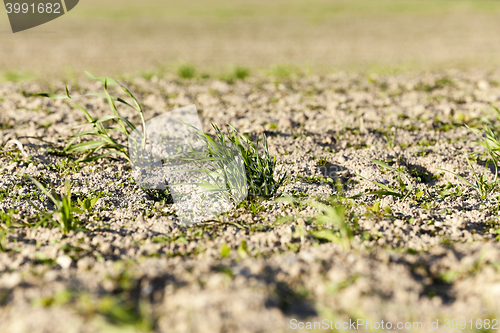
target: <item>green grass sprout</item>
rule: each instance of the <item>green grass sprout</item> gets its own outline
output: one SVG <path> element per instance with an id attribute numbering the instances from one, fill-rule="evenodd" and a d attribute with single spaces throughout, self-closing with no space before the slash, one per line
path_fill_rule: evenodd
<path id="1" fill-rule="evenodd" d="M 363 179 L 368 181 L 381 188 L 381 190 L 365 192 L 349 198 L 354 199 L 366 195 L 392 196 L 397 197 L 403 200 L 407 198 L 413 191 L 413 186 L 409 178 L 403 173 L 399 170 L 394 168 L 383 162 L 379 160 L 366 158 L 367 157 L 361 156 L 375 163 L 384 168 L 397 173 L 398 184 L 399 186 L 399 191 L 394 190 L 388 186 L 379 182 L 373 181 L 362 176 L 358 174 L 355 174 Z"/>
<path id="2" fill-rule="evenodd" d="M 177 71 L 178 76 L 183 79 L 192 79 L 196 77 L 196 72 L 197 74 L 196 68 L 194 65 L 190 64 L 182 64 L 178 66 Z"/>
<path id="3" fill-rule="evenodd" d="M 272 157 L 269 152 L 268 142 L 264 134 L 261 146 L 259 146 L 260 140 L 258 136 L 254 141 L 231 126 L 227 130 L 227 134 L 223 134 L 219 128 L 214 125 L 219 142 L 223 144 L 230 143 L 234 145 L 240 150 L 245 166 L 249 196 L 256 196 L 271 197 L 277 195 L 279 189 L 285 182 L 288 176 L 288 172 L 282 172 L 275 180 L 274 176 L 276 171 L 277 161 L 276 154 Z"/>
<path id="4" fill-rule="evenodd" d="M 119 143 L 110 134 L 110 130 L 115 130 L 122 134 L 129 136 L 137 128 L 130 121 L 120 115 L 118 111 L 116 102 L 126 105 L 136 111 L 140 116 L 142 123 L 142 145 L 145 146 L 146 142 L 146 129 L 143 109 L 137 100 L 128 89 L 113 79 L 103 78 L 97 78 L 87 72 L 86 73 L 90 78 L 103 83 L 105 94 L 91 94 L 83 96 L 93 96 L 106 98 L 114 114 L 95 119 L 81 105 L 74 101 L 75 96 L 71 96 L 66 86 L 66 95 L 48 94 L 47 93 L 37 94 L 37 96 L 47 97 L 57 99 L 70 99 L 84 113 L 87 123 L 74 128 L 81 128 L 92 124 L 93 129 L 76 134 L 70 137 L 70 140 L 64 149 L 64 152 L 71 153 L 85 153 L 84 157 L 79 160 L 85 162 L 92 161 L 115 154 L 131 162 L 128 151 L 127 146 Z M 132 105 L 121 98 L 115 97 L 110 95 L 108 89 L 109 85 L 117 85 L 133 100 Z M 75 144 L 75 141 L 83 137 L 93 137 L 96 139 Z M 101 150 L 106 152 L 101 154 L 93 155 Z M 110 123 L 112 125 L 104 125 Z"/>
<path id="5" fill-rule="evenodd" d="M 54 225 L 54 226 L 59 227 L 64 234 L 68 234 L 70 231 L 79 229 L 80 225 L 80 221 L 74 215 L 74 213 L 82 213 L 80 209 L 73 205 L 71 198 L 71 182 L 68 177 L 65 181 L 63 193 L 61 196 L 54 191 L 50 192 L 44 185 L 34 178 L 29 176 L 25 176 L 29 179 L 38 187 L 43 194 L 45 194 L 54 205 L 56 209 L 47 212 L 41 210 L 30 201 L 29 200 L 30 205 L 40 212 L 42 217 L 34 227 Z"/>
<path id="6" fill-rule="evenodd" d="M 483 139 L 475 142 L 483 147 L 483 150 L 474 153 L 471 155 L 487 155 L 486 168 L 487 170 L 490 160 L 495 167 L 495 175 L 493 181 L 489 182 L 486 173 L 478 174 L 473 167 L 469 156 L 466 157 L 467 162 L 474 175 L 474 183 L 470 182 L 456 173 L 445 169 L 439 169 L 448 172 L 454 175 L 467 185 L 477 191 L 481 199 L 485 199 L 493 192 L 499 188 L 500 182 L 498 178 L 498 165 L 500 161 L 500 131 L 490 120 L 484 120 L 485 124 L 480 128 L 474 128 L 467 125 L 464 126 Z M 500 121 L 500 109 L 493 105 L 493 112 L 498 121 Z"/>
<path id="7" fill-rule="evenodd" d="M 498 178 L 498 167 L 497 163 L 496 158 L 494 158 L 491 151 L 488 152 L 495 167 L 495 174 L 493 182 L 488 182 L 487 176 L 485 172 L 480 175 L 476 172 L 470 161 L 468 157 L 466 159 L 469 166 L 473 173 L 474 177 L 474 182 L 472 183 L 463 177 L 456 173 L 445 169 L 437 169 L 450 173 L 454 175 L 467 185 L 471 187 L 477 191 L 481 199 L 487 199 L 488 195 L 499 188 L 500 182 Z M 488 160 L 486 163 L 486 168 L 488 168 Z"/>
<path id="8" fill-rule="evenodd" d="M 92 198 L 78 199 L 78 203 L 81 209 L 82 210 L 88 212 L 86 213 L 91 213 L 93 210 L 95 206 L 95 205 L 101 196 L 101 194 L 98 195 Z"/>
<path id="9" fill-rule="evenodd" d="M 346 221 L 345 214 L 345 207 L 340 203 L 330 199 L 327 204 L 320 202 L 312 202 L 310 205 L 315 208 L 319 209 L 323 214 L 316 216 L 315 220 L 323 226 L 330 226 L 334 228 L 324 228 L 320 230 L 311 231 L 310 234 L 316 238 L 338 243 L 342 245 L 345 251 L 348 251 L 351 247 L 351 242 L 353 238 L 353 231 L 350 226 Z"/>
<path id="10" fill-rule="evenodd" d="M 247 78 L 250 74 L 250 70 L 248 68 L 244 67 L 237 66 L 233 68 L 232 76 L 237 79 L 243 80 Z"/>
<path id="11" fill-rule="evenodd" d="M 207 175 L 211 181 L 207 181 L 200 178 L 201 183 L 196 184 L 210 191 L 217 191 L 221 193 L 231 193 L 233 198 L 243 198 L 247 196 L 258 197 L 272 197 L 277 195 L 279 189 L 285 182 L 287 178 L 287 171 L 274 178 L 277 162 L 276 155 L 271 157 L 265 134 L 261 144 L 258 136 L 254 141 L 231 126 L 227 127 L 227 133 L 222 132 L 217 125 L 212 124 L 216 134 L 215 140 L 209 135 L 199 131 L 197 136 L 204 142 L 206 150 L 201 152 L 197 151 L 193 148 L 188 152 L 171 157 L 180 159 L 184 163 L 194 163 L 199 167 L 195 172 L 201 172 Z M 245 175 L 241 174 L 242 169 L 235 165 L 231 166 L 228 162 L 237 161 L 240 152 L 244 165 Z M 246 186 L 240 181 L 246 178 Z M 207 163 L 212 165 L 208 168 L 203 166 Z"/>

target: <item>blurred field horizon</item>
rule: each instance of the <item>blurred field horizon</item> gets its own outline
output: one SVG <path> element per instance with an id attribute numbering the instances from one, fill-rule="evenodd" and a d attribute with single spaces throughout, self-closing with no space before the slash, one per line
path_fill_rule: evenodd
<path id="1" fill-rule="evenodd" d="M 0 79 L 15 81 L 32 78 L 78 78 L 87 70 L 103 75 L 162 75 L 175 72 L 179 65 L 186 64 L 196 69 L 197 75 L 217 75 L 231 70 L 237 66 L 248 68 L 252 74 L 265 73 L 276 66 L 286 66 L 306 72 L 319 74 L 335 71 L 393 71 L 459 69 L 493 69 L 500 64 L 500 1 L 486 0 L 310 0 L 266 1 L 192 0 L 180 2 L 169 0 L 122 1 L 100 0 L 83 0 L 73 11 L 48 24 L 12 35 L 6 13 L 0 14 Z"/>

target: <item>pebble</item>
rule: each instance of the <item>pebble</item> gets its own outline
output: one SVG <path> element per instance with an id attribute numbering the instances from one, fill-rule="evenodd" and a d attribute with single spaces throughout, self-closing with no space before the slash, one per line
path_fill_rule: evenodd
<path id="1" fill-rule="evenodd" d="M 62 255 L 62 256 L 57 257 L 56 262 L 58 264 L 64 269 L 67 269 L 71 266 L 72 262 L 72 258 L 66 255 Z"/>

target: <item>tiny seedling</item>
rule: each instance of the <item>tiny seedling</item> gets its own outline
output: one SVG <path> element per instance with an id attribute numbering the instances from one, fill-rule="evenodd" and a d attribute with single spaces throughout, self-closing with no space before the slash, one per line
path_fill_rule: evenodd
<path id="1" fill-rule="evenodd" d="M 220 249 L 221 255 L 224 259 L 226 257 L 230 254 L 230 250 L 231 250 L 229 246 L 226 243 L 222 244 L 222 245 Z"/>
<path id="2" fill-rule="evenodd" d="M 7 242 L 7 238 L 9 230 L 9 228 L 5 226 L 0 226 L 0 252 L 6 252 L 7 250 L 6 244 Z"/>
<path id="3" fill-rule="evenodd" d="M 144 116 L 142 107 L 137 100 L 128 89 L 113 79 L 101 78 L 95 78 L 92 74 L 86 73 L 90 78 L 103 83 L 105 94 L 91 94 L 83 96 L 93 96 L 106 98 L 114 114 L 94 119 L 87 110 L 73 100 L 76 96 L 71 96 L 66 86 L 66 95 L 60 95 L 43 93 L 36 95 L 58 99 L 70 99 L 84 113 L 87 123 L 74 128 L 82 128 L 92 124 L 92 129 L 71 136 L 69 142 L 64 149 L 64 153 L 85 153 L 84 157 L 79 161 L 92 161 L 115 154 L 131 162 L 127 147 L 111 136 L 110 130 L 115 130 L 122 134 L 129 136 L 132 132 L 136 131 L 136 127 L 130 121 L 119 114 L 115 101 L 130 107 L 138 113 L 142 122 L 142 145 L 145 146 L 146 142 L 146 129 Z M 109 85 L 115 85 L 120 87 L 133 101 L 133 105 L 120 98 L 116 97 L 110 95 L 108 89 Z M 96 139 L 79 143 L 74 142 L 83 137 L 94 137 Z M 101 150 L 106 152 L 97 155 L 93 155 Z M 107 123 L 111 123 L 111 125 L 104 125 Z"/>
<path id="4" fill-rule="evenodd" d="M 102 194 L 97 195 L 97 196 L 92 198 L 78 199 L 78 203 L 80 207 L 83 211 L 85 211 L 90 214 L 93 210 L 95 206 L 95 205 L 100 198 Z"/>
<path id="5" fill-rule="evenodd" d="M 237 253 L 241 259 L 247 258 L 250 253 L 249 252 L 249 248 L 248 250 L 247 244 L 245 240 L 242 240 L 240 245 L 237 250 Z"/>
<path id="6" fill-rule="evenodd" d="M 80 222 L 77 217 L 74 216 L 74 213 L 82 213 L 77 207 L 73 205 L 71 198 L 71 181 L 66 178 L 63 194 L 59 195 L 54 191 L 50 192 L 45 186 L 32 177 L 28 176 L 27 177 L 50 199 L 56 208 L 52 211 L 42 211 L 31 202 L 29 201 L 32 207 L 33 207 L 40 212 L 42 217 L 34 227 L 52 225 L 59 227 L 64 234 L 66 234 L 73 230 L 77 230 L 80 226 Z"/>
<path id="7" fill-rule="evenodd" d="M 18 213 L 18 211 L 13 209 L 9 209 L 8 212 L 4 212 L 3 210 L 0 210 L 0 221 L 3 225 L 4 223 L 6 227 L 9 228 L 11 227 L 14 220 L 13 215 L 17 213 Z"/>
<path id="8" fill-rule="evenodd" d="M 463 182 L 477 191 L 481 198 L 482 199 L 486 199 L 489 195 L 489 194 L 499 188 L 500 182 L 498 178 L 498 166 L 496 160 L 490 152 L 489 153 L 495 167 L 495 176 L 493 181 L 491 182 L 488 181 L 487 176 L 485 172 L 479 175 L 476 172 L 469 158 L 466 158 L 469 166 L 473 173 L 474 177 L 474 182 L 472 183 L 467 180 L 463 177 L 456 173 L 445 169 L 439 169 L 441 170 L 453 174 Z M 488 167 L 488 160 L 486 164 L 486 170 Z"/>
<path id="9" fill-rule="evenodd" d="M 366 158 L 367 157 L 361 156 L 375 163 L 384 168 L 397 173 L 398 184 L 399 186 L 399 191 L 395 191 L 388 186 L 379 182 L 373 181 L 362 176 L 358 174 L 355 174 L 359 177 L 372 183 L 381 188 L 381 190 L 365 192 L 354 196 L 349 198 L 354 199 L 366 195 L 392 196 L 397 197 L 403 200 L 407 198 L 413 191 L 413 186 L 409 178 L 399 170 L 394 168 L 383 162 L 379 160 Z"/>
<path id="10" fill-rule="evenodd" d="M 202 172 L 208 176 L 211 181 L 207 181 L 199 178 L 201 182 L 197 184 L 209 191 L 217 191 L 224 195 L 224 193 L 231 193 L 233 198 L 243 198 L 248 195 L 254 197 L 269 197 L 276 196 L 278 189 L 287 181 L 287 172 L 282 173 L 275 181 L 274 175 L 276 171 L 277 162 L 276 155 L 271 158 L 265 134 L 260 148 L 259 137 L 254 141 L 231 126 L 227 129 L 227 133 L 223 133 L 216 125 L 212 124 L 216 134 L 216 140 L 204 132 L 198 132 L 198 136 L 204 143 L 206 149 L 200 152 L 192 148 L 189 152 L 171 157 L 180 160 L 184 163 L 195 163 L 200 168 L 195 172 Z M 241 157 L 244 167 L 238 167 Z M 242 183 L 246 178 L 246 186 Z M 208 161 L 210 167 L 205 167 Z"/>
<path id="11" fill-rule="evenodd" d="M 278 190 L 285 182 L 287 178 L 287 172 L 283 172 L 276 181 L 274 178 L 277 164 L 276 154 L 273 158 L 270 154 L 266 136 L 264 134 L 261 147 L 259 145 L 259 137 L 254 141 L 231 126 L 227 130 L 227 134 L 224 134 L 215 124 L 213 126 L 216 132 L 217 138 L 220 144 L 226 145 L 230 144 L 238 148 L 242 156 L 245 167 L 249 196 L 258 196 L 271 197 L 276 195 Z"/>
<path id="12" fill-rule="evenodd" d="M 389 206 L 381 207 L 380 206 L 380 201 L 376 201 L 372 206 L 366 206 L 367 213 L 365 215 L 369 218 L 375 218 L 380 221 L 383 218 L 393 218 L 394 214 L 392 210 Z"/>
<path id="13" fill-rule="evenodd" d="M 322 225 L 327 225 L 332 227 L 335 229 L 325 228 L 320 230 L 309 232 L 313 237 L 334 242 L 341 244 L 347 252 L 350 248 L 353 237 L 353 232 L 350 226 L 346 221 L 345 216 L 345 207 L 341 204 L 331 199 L 329 199 L 327 204 L 320 202 L 315 202 L 311 203 L 311 206 L 318 209 L 324 213 L 315 217 L 315 220 Z"/>

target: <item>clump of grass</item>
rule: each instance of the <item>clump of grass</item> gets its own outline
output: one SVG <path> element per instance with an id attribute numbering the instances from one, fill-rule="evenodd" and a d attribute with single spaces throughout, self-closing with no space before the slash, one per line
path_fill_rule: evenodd
<path id="1" fill-rule="evenodd" d="M 269 72 L 268 72 L 271 77 L 274 77 L 280 79 L 287 79 L 301 74 L 301 72 L 297 67 L 290 65 L 275 65 L 270 68 Z"/>
<path id="2" fill-rule="evenodd" d="M 248 69 L 249 68 L 236 66 L 233 70 L 233 77 L 235 77 L 237 79 L 242 79 L 240 80 L 246 79 L 250 74 L 250 70 Z"/>
<path id="3" fill-rule="evenodd" d="M 231 84 L 235 82 L 233 81 L 239 80 L 243 80 L 250 76 L 250 71 L 249 69 L 245 67 L 236 66 L 235 67 L 231 67 L 228 71 L 219 76 L 220 79 L 225 81 Z"/>
<path id="4" fill-rule="evenodd" d="M 27 176 L 49 199 L 54 204 L 55 209 L 47 212 L 41 210 L 32 203 L 30 202 L 31 206 L 40 212 L 41 217 L 37 224 L 34 227 L 36 228 L 40 226 L 48 226 L 52 225 L 60 228 L 64 234 L 68 234 L 70 231 L 79 229 L 80 225 L 80 221 L 74 215 L 74 213 L 81 213 L 80 209 L 73 205 L 71 197 L 71 180 L 66 179 L 63 193 L 60 195 L 54 191 L 50 192 L 44 185 L 32 177 Z"/>
<path id="5" fill-rule="evenodd" d="M 463 182 L 477 191 L 481 198 L 482 199 L 486 199 L 493 192 L 499 188 L 500 182 L 498 178 L 498 165 L 500 161 L 500 130 L 494 126 L 493 122 L 488 121 L 480 128 L 473 128 L 467 125 L 464 125 L 474 133 L 482 137 L 483 141 L 475 141 L 483 147 L 483 151 L 476 152 L 472 155 L 478 155 L 483 154 L 487 155 L 486 168 L 487 169 L 490 161 L 495 167 L 495 175 L 492 183 L 488 179 L 486 173 L 478 174 L 473 167 L 469 157 L 466 158 L 468 164 L 474 175 L 474 181 L 470 182 L 456 173 L 444 169 L 440 169 L 453 174 Z M 498 121 L 500 121 L 500 108 L 493 106 L 494 115 L 495 115 Z"/>
<path id="6" fill-rule="evenodd" d="M 110 332 L 114 329 L 132 332 L 152 332 L 156 323 L 148 311 L 149 307 L 144 299 L 137 302 L 126 298 L 131 291 L 126 291 L 124 295 L 113 296 L 111 295 L 103 297 L 97 306 L 96 313 L 104 318 L 106 321 L 103 326 L 109 328 Z"/>
<path id="7" fill-rule="evenodd" d="M 2 211 L 4 210 L 0 210 L 0 252 L 6 252 L 7 250 L 8 235 L 14 219 L 13 220 L 13 215 L 18 212 L 15 210 L 11 209 L 7 212 Z"/>
<path id="8" fill-rule="evenodd" d="M 24 81 L 28 81 L 33 79 L 36 77 L 30 73 L 13 70 L 9 70 L 4 72 L 0 75 L 0 81 L 11 82 L 15 82 L 15 83 Z"/>
<path id="9" fill-rule="evenodd" d="M 191 64 L 182 64 L 178 66 L 177 71 L 178 76 L 183 79 L 191 79 L 196 77 L 196 75 L 197 71 L 195 66 Z"/>
<path id="10" fill-rule="evenodd" d="M 278 176 L 276 181 L 274 177 L 276 170 L 277 163 L 276 154 L 273 156 L 270 155 L 266 136 L 264 135 L 261 142 L 257 135 L 255 141 L 251 140 L 249 136 L 241 133 L 232 126 L 227 127 L 227 133 L 223 133 L 215 124 L 212 124 L 216 132 L 216 136 L 219 143 L 226 146 L 230 145 L 236 147 L 240 151 L 245 167 L 249 196 L 256 196 L 271 197 L 276 195 L 279 189 L 285 182 L 287 178 L 287 171 Z"/>
<path id="11" fill-rule="evenodd" d="M 9 228 L 5 226 L 0 226 L 0 252 L 6 252 L 7 250 L 7 244 L 6 246 L 8 233 L 9 232 Z"/>
<path id="12" fill-rule="evenodd" d="M 128 151 L 127 146 L 120 143 L 110 134 L 112 130 L 128 136 L 133 132 L 136 131 L 136 127 L 128 120 L 120 115 L 117 108 L 115 101 L 125 105 L 136 111 L 140 116 L 142 123 L 142 144 L 145 145 L 146 141 L 146 129 L 144 116 L 142 107 L 137 100 L 128 89 L 114 80 L 105 78 L 95 78 L 92 74 L 88 73 L 89 78 L 102 82 L 104 85 L 105 94 L 91 94 L 85 96 L 94 96 L 106 98 L 114 114 L 95 119 L 80 105 L 73 100 L 75 96 L 71 96 L 66 86 L 66 95 L 61 95 L 42 93 L 37 96 L 48 97 L 58 99 L 71 99 L 78 108 L 84 113 L 87 123 L 74 128 L 81 128 L 92 124 L 92 129 L 87 131 L 81 132 L 70 137 L 70 141 L 64 149 L 64 153 L 85 153 L 84 157 L 79 160 L 83 162 L 92 161 L 112 155 L 117 155 L 131 162 Z M 109 95 L 108 85 L 115 85 L 120 87 L 133 101 L 133 105 L 120 98 Z M 74 142 L 83 137 L 92 137 L 96 139 L 78 143 Z M 104 151 L 104 153 L 94 155 L 100 151 Z"/>
<path id="13" fill-rule="evenodd" d="M 384 184 L 366 178 L 358 174 L 355 174 L 363 179 L 368 181 L 379 187 L 381 190 L 367 192 L 356 195 L 350 198 L 354 199 L 366 195 L 391 196 L 397 197 L 403 200 L 407 198 L 413 191 L 413 186 L 409 178 L 403 173 L 398 169 L 393 168 L 384 162 L 379 160 L 374 159 L 370 159 L 363 156 L 365 158 L 377 164 L 383 168 L 397 173 L 397 177 L 399 189 L 396 191 Z"/>
<path id="14" fill-rule="evenodd" d="M 193 170 L 185 169 L 179 169 L 178 172 L 191 172 L 197 175 L 193 177 L 200 182 L 189 185 L 196 185 L 205 192 L 210 192 L 217 195 L 221 201 L 237 203 L 246 198 L 247 192 L 245 170 L 243 163 L 239 157 L 239 150 L 226 142 L 224 137 L 216 141 L 206 133 L 196 130 L 198 138 L 204 145 L 202 150 L 195 149 L 193 145 L 186 151 L 172 156 L 167 160 L 173 160 L 176 164 L 180 162 L 181 165 L 189 164 L 193 165 L 197 168 Z M 182 183 L 176 185 L 187 185 Z"/>
<path id="15" fill-rule="evenodd" d="M 288 177 L 286 171 L 274 179 L 277 163 L 276 154 L 273 158 L 270 154 L 266 136 L 260 141 L 258 135 L 255 141 L 251 140 L 248 135 L 242 134 L 232 126 L 228 126 L 226 134 L 216 125 L 212 124 L 216 134 L 216 139 L 203 132 L 198 132 L 199 137 L 205 145 L 206 151 L 199 152 L 192 149 L 189 153 L 174 157 L 185 163 L 194 163 L 200 168 L 194 171 L 206 173 L 210 180 L 196 184 L 210 191 L 218 191 L 223 195 L 230 193 L 233 201 L 239 201 L 247 196 L 256 197 L 272 197 L 277 195 L 279 187 L 283 185 Z M 238 162 L 241 153 L 243 167 L 239 167 L 232 162 Z M 206 162 L 212 165 L 209 169 L 203 166 Z M 246 179 L 246 185 L 241 181 Z"/>
<path id="16" fill-rule="evenodd" d="M 323 213 L 315 217 L 316 222 L 320 224 L 323 228 L 322 229 L 309 232 L 313 237 L 341 244 L 346 251 L 350 250 L 352 240 L 354 235 L 352 228 L 346 220 L 345 213 L 345 207 L 339 202 L 335 201 L 334 197 L 330 197 L 326 203 L 320 202 L 315 202 L 311 203 L 312 207 L 319 209 Z"/>
<path id="17" fill-rule="evenodd" d="M 97 202 L 102 195 L 103 194 L 99 194 L 91 198 L 79 199 L 78 198 L 78 203 L 82 211 L 85 211 L 90 214 L 93 210 Z"/>
<path id="18" fill-rule="evenodd" d="M 17 213 L 18 213 L 18 211 L 13 209 L 9 209 L 8 212 L 4 212 L 3 210 L 0 210 L 0 222 L 9 228 L 12 224 L 14 220 L 13 215 Z"/>
<path id="19" fill-rule="evenodd" d="M 458 174 L 454 172 L 444 169 L 440 169 L 440 170 L 448 172 L 454 175 L 458 178 L 463 182 L 477 191 L 481 199 L 487 199 L 490 193 L 498 189 L 500 182 L 498 178 L 498 167 L 496 159 L 491 155 L 491 152 L 489 152 L 492 161 L 495 167 L 495 174 L 493 182 L 489 182 L 486 173 L 478 174 L 475 170 L 470 161 L 468 157 L 466 159 L 471 170 L 472 170 L 474 177 L 474 182 L 472 183 L 467 180 Z M 488 160 L 486 164 L 486 170 L 488 167 Z"/>
<path id="20" fill-rule="evenodd" d="M 483 139 L 483 141 L 477 141 L 477 143 L 484 147 L 484 152 L 495 161 L 498 163 L 500 159 L 500 129 L 495 126 L 492 122 L 487 121 L 481 128 L 473 128 L 466 125 L 467 128 L 477 135 L 481 136 Z M 500 121 L 500 108 L 493 106 L 494 115 L 495 115 L 498 121 Z"/>

